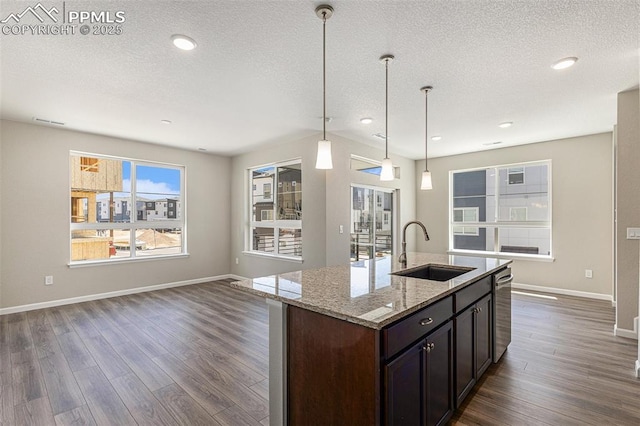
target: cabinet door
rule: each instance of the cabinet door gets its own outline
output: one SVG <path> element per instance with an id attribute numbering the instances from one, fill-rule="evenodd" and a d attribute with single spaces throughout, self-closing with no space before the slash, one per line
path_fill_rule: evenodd
<path id="1" fill-rule="evenodd" d="M 385 366 L 386 425 L 405 425 L 412 426 L 424 424 L 423 405 L 425 401 L 424 384 L 426 353 L 424 349 L 426 341 L 422 340 L 407 350 L 394 360 Z"/>
<path id="2" fill-rule="evenodd" d="M 476 306 L 472 305 L 462 312 L 454 319 L 455 327 L 455 356 L 456 364 L 455 385 L 456 407 L 459 407 L 466 396 L 472 388 L 476 381 L 475 352 L 474 332 L 475 314 Z"/>
<path id="3" fill-rule="evenodd" d="M 453 329 L 451 321 L 449 322 L 427 337 L 425 348 L 427 354 L 426 361 L 426 374 L 425 383 L 426 405 L 426 424 L 430 426 L 444 424 L 448 421 L 452 414 L 454 409 L 453 398 Z"/>
<path id="4" fill-rule="evenodd" d="M 492 334 L 491 330 L 492 312 L 492 296 L 490 294 L 477 302 L 475 314 L 476 316 L 475 326 L 476 346 L 475 357 L 477 374 L 476 377 L 479 378 L 490 365 L 492 360 Z"/>

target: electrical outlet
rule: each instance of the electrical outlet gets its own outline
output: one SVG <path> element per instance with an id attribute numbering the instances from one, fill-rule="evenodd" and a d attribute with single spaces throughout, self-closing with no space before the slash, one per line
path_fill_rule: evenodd
<path id="1" fill-rule="evenodd" d="M 45 285 L 53 285 L 53 276 L 45 276 Z"/>
<path id="2" fill-rule="evenodd" d="M 342 234 L 344 233 L 344 229 L 343 225 L 339 225 L 339 233 Z"/>
<path id="3" fill-rule="evenodd" d="M 236 265 L 239 264 L 239 258 L 236 257 L 235 259 L 235 263 Z"/>
<path id="4" fill-rule="evenodd" d="M 593 278 L 593 271 L 590 269 L 586 269 L 585 272 L 585 277 L 588 278 Z"/>

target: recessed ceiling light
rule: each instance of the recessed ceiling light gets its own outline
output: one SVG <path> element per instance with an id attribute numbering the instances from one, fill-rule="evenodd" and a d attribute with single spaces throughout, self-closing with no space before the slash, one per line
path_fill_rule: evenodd
<path id="1" fill-rule="evenodd" d="M 565 69 L 570 67 L 576 63 L 578 59 L 577 57 L 569 57 L 561 59 L 560 60 L 554 63 L 551 67 L 556 70 L 560 70 Z"/>
<path id="2" fill-rule="evenodd" d="M 361 118 L 360 121 L 363 124 L 369 124 L 373 122 L 373 119 L 369 117 L 364 117 L 366 118 Z"/>
<path id="3" fill-rule="evenodd" d="M 172 41 L 174 45 L 178 48 L 182 50 L 187 50 L 187 51 L 195 49 L 196 45 L 197 47 L 196 41 L 186 35 L 176 34 L 171 36 Z"/>
<path id="4" fill-rule="evenodd" d="M 507 128 L 512 126 L 513 124 L 513 122 L 503 122 L 498 125 L 501 128 Z"/>
<path id="5" fill-rule="evenodd" d="M 160 121 L 162 122 L 160 123 L 167 124 L 171 124 L 173 123 L 169 120 L 164 119 Z"/>
<path id="6" fill-rule="evenodd" d="M 442 136 L 432 136 L 431 140 L 432 139 L 434 141 L 438 141 L 442 139 Z"/>

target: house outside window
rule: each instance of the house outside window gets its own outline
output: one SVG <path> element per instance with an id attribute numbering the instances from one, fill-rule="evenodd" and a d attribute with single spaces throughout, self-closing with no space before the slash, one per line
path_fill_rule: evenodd
<path id="1" fill-rule="evenodd" d="M 250 207 L 249 215 L 248 238 L 246 245 L 246 251 L 258 254 L 298 259 L 302 259 L 302 179 L 301 160 L 296 160 L 249 169 Z M 278 189 L 274 195 L 272 188 Z"/>
<path id="2" fill-rule="evenodd" d="M 455 252 L 471 252 L 491 255 L 504 254 L 519 256 L 552 257 L 551 172 L 551 160 L 535 162 L 457 171 L 450 172 L 450 221 L 449 250 Z"/>
<path id="3" fill-rule="evenodd" d="M 185 227 L 184 202 L 184 166 L 174 165 L 92 154 L 70 152 L 70 191 L 71 213 L 70 220 L 70 264 L 105 262 L 180 255 L 186 253 L 186 243 L 182 232 Z M 176 205 L 173 216 L 167 214 L 167 207 L 161 214 L 154 214 L 155 210 L 166 204 L 170 198 Z"/>

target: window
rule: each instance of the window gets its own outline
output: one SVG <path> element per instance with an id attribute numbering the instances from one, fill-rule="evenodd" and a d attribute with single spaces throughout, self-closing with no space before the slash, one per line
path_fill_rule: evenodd
<path id="1" fill-rule="evenodd" d="M 471 207 L 467 208 L 453 208 L 453 222 L 457 224 L 466 222 L 477 223 L 479 215 L 479 207 Z M 479 231 L 478 227 L 470 226 L 461 226 L 457 225 L 453 227 L 453 235 L 479 235 Z"/>
<path id="2" fill-rule="evenodd" d="M 522 167 L 516 167 L 514 168 L 509 168 L 508 171 L 508 183 L 509 185 L 520 184 L 524 184 L 524 168 Z"/>
<path id="3" fill-rule="evenodd" d="M 543 161 L 529 163 L 450 172 L 450 250 L 481 252 L 492 254 L 516 253 L 521 255 L 542 256 L 548 257 L 552 256 L 551 233 L 551 161 Z"/>
<path id="4" fill-rule="evenodd" d="M 186 247 L 182 231 L 185 227 L 183 194 L 184 189 L 184 167 L 172 165 L 96 155 L 89 155 L 71 152 L 70 157 L 71 176 L 70 189 L 71 212 L 70 223 L 70 263 L 109 261 L 185 254 Z M 171 210 L 166 210 L 169 199 L 176 206 Z"/>
<path id="5" fill-rule="evenodd" d="M 370 159 L 352 154 L 350 160 L 350 170 L 374 175 L 379 176 L 382 169 L 380 161 Z M 394 175 L 396 179 L 400 179 L 400 168 L 394 165 Z"/>
<path id="6" fill-rule="evenodd" d="M 251 252 L 298 259 L 302 258 L 302 184 L 301 163 L 300 160 L 249 169 L 249 189 L 251 187 L 249 237 L 245 247 Z M 278 189 L 276 195 L 272 191 L 273 187 Z"/>

